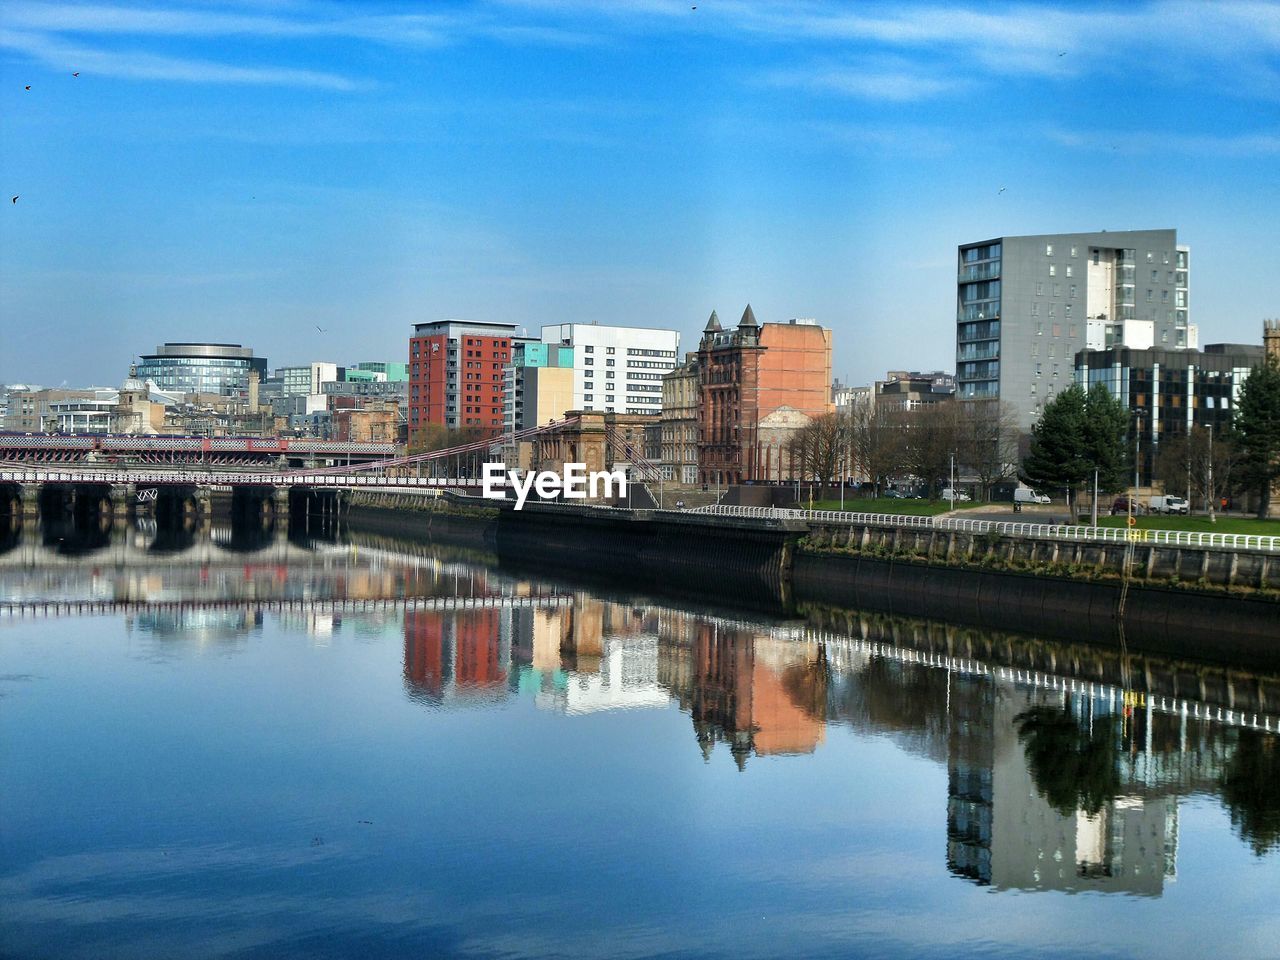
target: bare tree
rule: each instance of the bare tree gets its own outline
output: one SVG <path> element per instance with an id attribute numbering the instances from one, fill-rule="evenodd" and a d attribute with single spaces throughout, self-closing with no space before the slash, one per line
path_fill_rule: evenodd
<path id="1" fill-rule="evenodd" d="M 875 494 L 879 496 L 888 478 L 902 466 L 903 428 L 899 412 L 882 403 L 871 400 L 855 405 L 848 415 L 849 458 L 854 469 L 873 484 Z"/>
<path id="2" fill-rule="evenodd" d="M 802 475 L 821 483 L 820 498 L 825 496 L 826 488 L 842 470 L 843 465 L 847 460 L 848 437 L 847 418 L 839 414 L 831 413 L 816 418 L 795 432 L 788 444 Z"/>
<path id="3" fill-rule="evenodd" d="M 979 482 L 983 500 L 990 500 L 992 487 L 998 483 L 1016 476 L 1019 459 L 1019 433 L 1016 413 L 1000 400 L 970 400 L 959 403 L 957 422 L 957 460 L 967 466 Z"/>
<path id="4" fill-rule="evenodd" d="M 958 405 L 956 400 L 946 400 L 935 403 L 922 405 L 906 411 L 902 463 L 926 484 L 930 499 L 936 499 L 941 479 L 949 474 L 952 455 L 956 453 L 960 434 Z"/>
<path id="5" fill-rule="evenodd" d="M 1222 431 L 1210 439 L 1210 431 L 1202 426 L 1194 426 L 1189 434 L 1179 434 L 1162 441 L 1157 462 L 1157 468 L 1166 492 L 1180 492 L 1185 489 L 1191 504 L 1215 504 L 1219 497 L 1230 495 L 1239 485 L 1239 450 Z"/>

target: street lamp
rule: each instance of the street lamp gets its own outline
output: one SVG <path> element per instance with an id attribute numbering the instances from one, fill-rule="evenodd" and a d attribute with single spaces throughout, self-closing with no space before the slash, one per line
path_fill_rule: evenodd
<path id="1" fill-rule="evenodd" d="M 1140 427 L 1143 414 L 1141 410 L 1135 410 L 1134 415 L 1134 476 L 1133 493 L 1129 500 L 1129 509 L 1130 519 L 1137 511 L 1137 499 L 1140 482 Z"/>

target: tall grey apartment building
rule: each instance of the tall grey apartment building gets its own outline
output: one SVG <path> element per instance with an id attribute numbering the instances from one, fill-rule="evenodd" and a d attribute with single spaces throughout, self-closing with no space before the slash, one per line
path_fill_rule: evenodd
<path id="1" fill-rule="evenodd" d="M 957 395 L 962 399 L 1000 399 L 1016 412 L 1021 428 L 1029 429 L 1046 403 L 1073 382 L 1075 353 L 1084 349 L 1100 350 L 1115 347 L 1181 349 L 1198 347 L 1198 331 L 1189 318 L 1189 247 L 1178 245 L 1176 229 L 1006 237 L 961 245 L 958 249 L 957 310 Z"/>

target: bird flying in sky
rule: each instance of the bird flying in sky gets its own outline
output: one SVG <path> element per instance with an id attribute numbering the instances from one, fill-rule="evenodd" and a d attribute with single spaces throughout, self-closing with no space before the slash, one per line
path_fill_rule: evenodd
<path id="1" fill-rule="evenodd" d="M 11 197 L 11 203 L 16 204 L 19 198 L 19 195 L 15 195 Z"/>

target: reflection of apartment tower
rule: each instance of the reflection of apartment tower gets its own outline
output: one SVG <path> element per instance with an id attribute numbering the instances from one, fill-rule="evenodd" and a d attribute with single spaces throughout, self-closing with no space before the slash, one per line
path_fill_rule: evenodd
<path id="1" fill-rule="evenodd" d="M 949 705 L 947 836 L 947 865 L 950 872 L 983 884 L 991 883 L 993 739 L 991 735 L 994 697 L 993 684 L 989 678 L 957 674 L 952 680 Z"/>
<path id="2" fill-rule="evenodd" d="M 415 693 L 436 702 L 462 697 L 505 693 L 511 654 L 511 621 L 507 611 L 500 609 L 485 609 L 453 612 L 406 611 L 404 623 L 404 674 L 406 682 Z"/>
<path id="3" fill-rule="evenodd" d="M 1079 806 L 1065 814 L 1046 798 L 1044 784 L 1037 783 L 1018 733 L 1017 718 L 1030 708 L 1045 705 L 1055 711 L 1064 705 L 1058 696 L 1048 699 L 1011 683 L 967 678 L 952 680 L 948 815 L 948 867 L 953 873 L 1003 889 L 1121 892 L 1158 897 L 1165 879 L 1175 874 L 1177 843 L 1177 800 L 1134 786 L 1131 792 L 1103 802 L 1095 814 Z M 1081 699 L 1072 703 L 1076 716 L 1084 717 L 1082 729 L 1113 729 L 1119 738 L 1121 725 L 1106 713 L 1108 704 Z"/>

